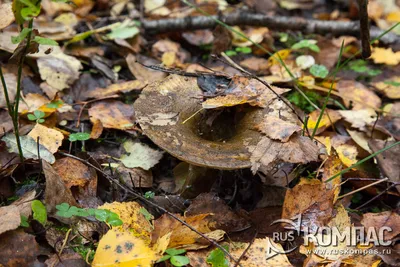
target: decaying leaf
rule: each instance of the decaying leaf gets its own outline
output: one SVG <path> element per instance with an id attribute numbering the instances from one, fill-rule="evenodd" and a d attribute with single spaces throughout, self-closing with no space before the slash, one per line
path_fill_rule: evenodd
<path id="1" fill-rule="evenodd" d="M 346 107 L 351 108 L 354 110 L 366 109 L 367 108 L 379 109 L 381 104 L 381 99 L 372 91 L 367 88 L 362 84 L 358 82 L 349 80 L 340 80 L 337 85 L 339 93 Z"/>
<path id="2" fill-rule="evenodd" d="M 400 62 L 400 52 L 393 52 L 392 48 L 385 48 L 375 47 L 372 49 L 371 58 L 376 64 L 396 65 Z"/>
<path id="3" fill-rule="evenodd" d="M 383 211 L 385 212 L 375 213 L 365 213 L 361 221 L 361 224 L 368 229 L 370 227 L 377 229 L 381 229 L 383 227 L 391 227 L 389 228 L 393 231 L 389 231 L 385 232 L 384 239 L 385 241 L 389 240 L 393 240 L 399 233 L 400 235 L 400 224 L 399 226 L 400 215 L 394 211 Z"/>
<path id="4" fill-rule="evenodd" d="M 50 163 L 54 163 L 55 162 L 55 158 L 51 152 L 41 144 L 38 145 L 37 143 L 32 137 L 28 136 L 19 136 L 20 139 L 23 155 L 26 159 L 27 158 L 39 159 L 38 152 L 40 153 L 40 158 L 45 160 Z M 15 135 L 13 134 L 6 134 L 1 140 L 5 142 L 10 152 L 17 153 L 18 155 L 18 149 Z"/>
<path id="5" fill-rule="evenodd" d="M 53 154 L 58 151 L 58 148 L 62 145 L 62 141 L 64 137 L 62 133 L 56 130 L 49 128 L 38 123 L 35 126 L 28 135 L 37 141 L 39 137 L 39 143 L 49 150 Z"/>
<path id="6" fill-rule="evenodd" d="M 15 20 L 14 15 L 12 9 L 12 3 L 10 2 L 2 2 L 0 5 L 0 31 L 8 26 Z"/>
<path id="7" fill-rule="evenodd" d="M 21 222 L 21 218 L 19 210 L 15 205 L 8 205 L 10 206 L 0 207 L 0 235 L 4 233 L 5 232 L 18 228 Z"/>
<path id="8" fill-rule="evenodd" d="M 4 78 L 7 88 L 8 96 L 11 102 L 12 103 L 13 103 L 15 98 L 17 87 L 16 88 L 17 81 L 16 77 L 14 74 L 10 73 L 4 73 Z M 0 93 L 0 107 L 2 108 L 6 108 L 7 106 L 6 99 L 4 95 L 4 90 L 1 90 Z M 1 88 L 3 89 L 2 86 L 1 84 Z M 1 20 L 1 16 L 0 18 Z"/>
<path id="9" fill-rule="evenodd" d="M 148 170 L 158 163 L 163 156 L 163 152 L 158 150 L 153 149 L 148 146 L 144 144 L 135 142 L 128 140 L 123 144 L 124 148 L 128 154 L 122 156 L 120 160 L 126 167 L 130 168 L 134 168 L 139 167 L 145 170 Z"/>
<path id="10" fill-rule="evenodd" d="M 337 146 L 335 149 L 341 161 L 348 167 L 356 163 L 357 161 L 356 157 L 357 157 L 358 152 L 356 147 L 351 145 L 345 144 L 344 144 Z"/>
<path id="11" fill-rule="evenodd" d="M 388 98 L 395 99 L 400 99 L 400 77 L 393 77 L 391 79 L 379 82 L 374 83 L 373 85 L 380 91 L 385 94 Z"/>
<path id="12" fill-rule="evenodd" d="M 319 226 L 324 226 L 330 219 L 332 215 L 333 209 L 334 191 L 327 189 L 325 184 L 316 179 L 308 180 L 303 178 L 294 188 L 287 190 L 283 206 L 282 219 L 288 219 L 292 218 L 302 213 L 302 218 L 301 227 L 307 226 L 312 231 L 317 230 Z"/>
<path id="13" fill-rule="evenodd" d="M 136 78 L 138 80 L 151 82 L 161 80 L 166 77 L 166 73 L 149 69 L 138 63 L 136 62 L 138 61 L 143 64 L 148 65 L 156 65 L 160 63 L 161 62 L 156 61 L 156 60 L 141 56 L 136 56 L 132 54 L 129 54 L 126 58 L 127 63 L 130 71 Z"/>
<path id="14" fill-rule="evenodd" d="M 373 109 L 369 108 L 368 109 L 350 110 L 340 110 L 338 111 L 343 117 L 347 122 L 351 123 L 351 127 L 359 129 L 362 130 L 366 130 L 366 126 L 371 126 L 375 122 L 377 118 L 377 114 L 376 113 Z"/>
<path id="15" fill-rule="evenodd" d="M 319 134 L 324 131 L 329 127 L 331 126 L 341 118 L 341 116 L 337 111 L 328 109 L 325 109 L 325 111 L 319 122 L 318 127 L 317 131 L 316 129 L 316 134 Z M 315 110 L 309 114 L 309 117 L 307 123 L 307 127 L 310 133 L 312 133 L 317 124 L 318 118 L 320 117 L 321 111 L 317 110 Z"/>
<path id="16" fill-rule="evenodd" d="M 100 101 L 93 104 L 89 110 L 89 115 L 91 118 L 100 120 L 104 128 L 110 128 L 124 130 L 128 130 L 134 128 L 134 113 L 132 105 L 125 104 L 119 101 L 115 100 L 109 100 L 107 101 Z"/>
<path id="17" fill-rule="evenodd" d="M 109 96 L 120 93 L 125 93 L 136 90 L 140 90 L 146 86 L 147 82 L 140 80 L 132 80 L 134 81 L 129 81 L 121 83 L 113 84 L 103 89 L 104 88 L 99 88 L 95 90 L 90 91 L 87 95 L 87 97 L 100 98 Z"/>
<path id="18" fill-rule="evenodd" d="M 126 184 L 133 188 L 143 187 L 145 188 L 149 188 L 153 186 L 153 176 L 151 172 L 152 171 L 145 170 L 141 168 L 127 168 L 121 165 L 117 167 L 116 172 L 119 176 L 125 183 Z"/>
<path id="19" fill-rule="evenodd" d="M 292 135 L 297 132 L 301 131 L 301 127 L 298 125 L 291 122 L 287 122 L 279 118 L 271 116 L 266 116 L 262 122 L 258 125 L 257 124 L 256 129 L 260 131 L 266 135 L 268 137 L 272 139 L 279 140 L 283 142 L 287 142 Z"/>

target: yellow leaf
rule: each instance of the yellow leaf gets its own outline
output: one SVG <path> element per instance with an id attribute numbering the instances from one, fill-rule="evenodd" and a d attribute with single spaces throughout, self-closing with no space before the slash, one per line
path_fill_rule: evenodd
<path id="1" fill-rule="evenodd" d="M 400 52 L 393 52 L 392 48 L 382 48 L 376 47 L 372 49 L 371 59 L 373 59 L 374 63 L 379 64 L 393 65 L 397 65 L 400 61 Z"/>
<path id="2" fill-rule="evenodd" d="M 388 98 L 395 99 L 400 99 L 400 86 L 398 85 L 400 82 L 400 77 L 394 77 L 389 80 L 378 82 L 373 84 L 378 90 L 385 94 Z"/>
<path id="3" fill-rule="evenodd" d="M 348 167 L 356 163 L 357 161 L 356 157 L 357 157 L 358 152 L 356 147 L 351 145 L 344 144 L 337 147 L 336 150 L 341 161 Z"/>
<path id="4" fill-rule="evenodd" d="M 392 12 L 391 11 L 388 15 L 387 13 L 386 20 L 389 22 L 400 22 L 400 11 L 396 11 Z"/>
<path id="5" fill-rule="evenodd" d="M 162 63 L 167 67 L 171 67 L 175 63 L 177 59 L 176 54 L 176 52 L 172 51 L 167 51 L 169 52 L 165 52 L 162 56 Z"/>
<path id="6" fill-rule="evenodd" d="M 315 132 L 318 134 L 322 132 L 333 124 L 341 118 L 341 116 L 337 111 L 333 110 L 326 109 L 324 113 L 321 118 L 320 122 L 319 122 L 317 131 Z M 311 133 L 312 130 L 313 131 L 316 126 L 321 113 L 319 110 L 315 110 L 309 114 L 309 117 L 307 123 L 307 127 Z M 304 129 L 304 124 L 303 127 Z"/>
<path id="7" fill-rule="evenodd" d="M 97 248 L 95 256 L 93 261 L 92 266 L 97 267 L 127 267 L 136 266 L 149 267 L 157 260 L 158 256 L 156 252 L 151 248 L 141 239 L 135 236 L 128 231 L 120 231 L 119 229 L 113 228 L 106 233 L 101 239 Z"/>
<path id="8" fill-rule="evenodd" d="M 106 203 L 98 207 L 100 209 L 106 209 L 111 211 L 119 215 L 120 219 L 123 221 L 123 225 L 118 227 L 113 227 L 119 229 L 128 229 L 136 236 L 141 238 L 146 244 L 150 244 L 150 234 L 153 228 L 150 222 L 143 215 L 140 210 L 142 208 L 141 205 L 136 202 L 132 201 L 133 202 L 124 202 L 122 203 L 118 202 Z"/>
<path id="9" fill-rule="evenodd" d="M 228 107 L 247 103 L 250 101 L 244 97 L 246 96 L 227 95 L 225 96 L 218 96 L 214 98 L 211 98 L 207 100 L 202 103 L 202 107 L 205 109 L 212 109 L 222 107 Z"/>
<path id="10" fill-rule="evenodd" d="M 279 59 L 283 60 L 282 61 L 289 57 L 290 53 L 291 55 L 291 50 L 289 49 L 284 49 L 277 52 L 272 55 L 271 56 L 268 60 L 270 64 L 271 65 L 280 64 L 280 60 Z"/>
<path id="11" fill-rule="evenodd" d="M 36 142 L 39 136 L 39 143 L 48 149 L 51 153 L 55 153 L 62 144 L 62 139 L 63 141 L 64 137 L 62 133 L 56 130 L 49 128 L 38 123 L 35 126 L 28 135 L 34 139 Z"/>

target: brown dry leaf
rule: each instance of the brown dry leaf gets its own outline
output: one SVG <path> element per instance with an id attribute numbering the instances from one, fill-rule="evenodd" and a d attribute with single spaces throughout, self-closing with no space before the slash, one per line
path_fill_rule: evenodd
<path id="1" fill-rule="evenodd" d="M 48 259 L 45 262 L 46 266 L 59 267 L 86 267 L 88 266 L 84 259 L 83 259 L 81 255 L 75 252 L 69 253 L 64 252 L 60 255 L 54 254 Z"/>
<path id="2" fill-rule="evenodd" d="M 395 102 L 397 103 L 392 104 L 389 112 L 385 114 L 386 115 L 382 118 L 381 116 L 377 123 L 376 126 L 378 129 L 392 136 L 397 140 L 400 140 L 400 102 Z"/>
<path id="3" fill-rule="evenodd" d="M 138 91 L 142 89 L 147 85 L 147 81 L 137 80 L 132 80 L 134 81 L 129 81 L 110 85 L 106 88 L 98 88 L 94 90 L 88 92 L 87 97 L 90 98 L 101 98 L 121 93 L 127 93 L 136 90 Z"/>
<path id="4" fill-rule="evenodd" d="M 303 73 L 300 67 L 296 64 L 294 60 L 286 59 L 288 60 L 284 60 L 284 62 L 286 66 L 286 68 L 281 64 L 277 63 L 273 64 L 270 68 L 271 75 L 267 76 L 264 76 L 261 78 L 269 83 L 272 83 L 289 82 L 293 80 L 292 75 L 291 77 L 290 73 L 286 70 L 289 69 L 294 78 L 299 78 L 303 76 Z M 272 56 L 269 58 L 269 62 L 273 62 L 275 61 L 271 60 Z"/>
<path id="5" fill-rule="evenodd" d="M 277 142 L 270 139 L 266 137 L 262 138 L 256 146 L 248 146 L 248 149 L 251 154 L 252 170 L 254 174 L 260 167 L 269 167 L 273 164 L 281 162 L 296 163 L 305 163 L 313 161 L 318 161 L 319 149 L 317 145 L 307 137 L 295 134 L 285 143 Z"/>
<path id="6" fill-rule="evenodd" d="M 350 80 L 340 80 L 337 85 L 340 96 L 343 100 L 345 106 L 349 108 L 352 107 L 353 110 L 357 110 L 364 109 L 368 108 L 379 109 L 381 105 L 381 100 L 374 92 L 370 90 L 362 84 L 358 82 Z"/>
<path id="7" fill-rule="evenodd" d="M 378 64 L 393 65 L 391 66 L 398 65 L 400 62 L 400 52 L 393 52 L 392 48 L 384 48 L 374 47 L 373 49 L 372 47 L 371 59 L 373 59 L 374 63 Z"/>
<path id="8" fill-rule="evenodd" d="M 240 62 L 240 65 L 252 71 L 259 72 L 265 72 L 268 70 L 269 64 L 268 60 L 267 60 L 263 58 L 254 57 L 250 57 Z"/>
<path id="9" fill-rule="evenodd" d="M 202 193 L 195 198 L 185 213 L 186 216 L 191 216 L 204 214 L 209 213 L 215 214 L 210 219 L 215 222 L 215 227 L 223 230 L 226 232 L 234 232 L 241 231 L 250 227 L 250 222 L 243 218 L 233 211 L 231 209 L 225 202 L 213 193 Z"/>
<path id="10" fill-rule="evenodd" d="M 151 171 L 140 169 L 142 168 L 127 168 L 121 165 L 116 169 L 116 173 L 118 173 L 120 178 L 124 181 L 125 184 L 133 188 L 149 188 L 153 186 L 153 176 Z M 133 180 L 133 185 L 132 183 Z"/>
<path id="11" fill-rule="evenodd" d="M 326 181 L 341 171 L 342 171 L 343 167 L 343 163 L 342 162 L 337 155 L 333 154 L 333 155 L 329 156 L 324 165 L 323 173 L 322 177 L 322 181 Z M 341 177 L 339 176 L 328 182 L 328 185 L 330 185 L 329 189 L 333 189 L 334 191 L 334 199 L 333 203 L 336 203 L 337 200 L 340 192 Z"/>
<path id="12" fill-rule="evenodd" d="M 69 157 L 65 157 L 63 158 L 57 159 L 53 166 L 54 169 L 58 174 L 61 178 L 67 188 L 77 187 L 75 192 L 79 191 L 81 196 L 81 197 L 96 196 L 97 186 L 97 176 L 96 172 L 88 167 L 88 166 L 77 160 Z"/>
<path id="13" fill-rule="evenodd" d="M 64 135 L 60 132 L 37 123 L 34 127 L 29 133 L 28 135 L 34 139 L 36 141 L 37 141 L 39 137 L 39 143 L 48 149 L 53 154 L 57 152 L 59 147 L 62 145 L 62 140 L 64 139 Z"/>
<path id="14" fill-rule="evenodd" d="M 93 139 L 98 139 L 101 135 L 103 131 L 103 125 L 99 119 L 91 117 L 90 120 L 92 122 L 93 126 L 90 134 L 90 138 Z"/>
<path id="15" fill-rule="evenodd" d="M 368 229 L 370 227 L 377 229 L 382 229 L 382 227 L 390 227 L 392 231 L 387 231 L 384 236 L 384 241 L 392 240 L 398 235 L 400 234 L 400 226 L 399 222 L 400 218 L 400 215 L 394 211 L 384 211 L 386 212 L 374 213 L 367 213 L 363 214 L 363 217 L 361 221 L 361 224 Z"/>
<path id="16" fill-rule="evenodd" d="M 326 188 L 326 184 L 316 179 L 309 180 L 304 178 L 302 178 L 300 182 L 293 188 L 287 190 L 283 206 L 282 219 L 290 219 L 300 214 L 303 214 L 301 225 L 303 227 L 308 227 L 311 232 L 319 228 L 317 227 L 325 226 L 332 216 L 334 196 L 335 194 L 334 190 L 328 189 Z"/>
<path id="17" fill-rule="evenodd" d="M 182 37 L 189 43 L 196 46 L 200 46 L 209 44 L 213 43 L 214 39 L 214 37 L 212 31 L 210 30 L 204 29 L 206 30 L 196 30 L 182 33 Z"/>
<path id="18" fill-rule="evenodd" d="M 400 77 L 394 77 L 384 81 L 373 83 L 373 84 L 378 90 L 384 94 L 389 98 L 394 99 L 400 99 L 400 86 L 399 88 L 400 81 Z"/>
<path id="19" fill-rule="evenodd" d="M 317 135 L 321 133 L 338 121 L 340 118 L 341 120 L 341 115 L 338 111 L 334 110 L 326 109 L 319 123 L 318 128 L 316 131 Z M 317 124 L 318 118 L 320 117 L 321 111 L 317 110 L 313 111 L 309 115 L 307 122 L 307 127 L 310 133 L 312 133 Z"/>
<path id="20" fill-rule="evenodd" d="M 218 24 L 213 31 L 213 35 L 214 39 L 212 46 L 212 49 L 211 53 L 216 55 L 220 55 L 223 52 L 230 49 L 232 45 L 232 40 L 233 36 L 230 30 L 223 26 Z"/>
<path id="21" fill-rule="evenodd" d="M 163 72 L 149 69 L 138 63 L 135 61 L 138 61 L 146 65 L 158 65 L 160 62 L 157 61 L 140 55 L 136 56 L 132 54 L 130 54 L 126 57 L 126 61 L 128 65 L 130 72 L 134 75 L 137 80 L 153 82 L 156 81 L 161 80 L 167 76 L 167 74 Z"/>
<path id="22" fill-rule="evenodd" d="M 1 4 L 0 2 L 0 30 L 4 29 L 5 28 L 8 26 L 15 20 L 14 15 L 12 9 L 12 3 L 10 2 L 3 2 L 3 0 Z"/>
<path id="23" fill-rule="evenodd" d="M 22 215 L 28 218 L 32 213 L 32 209 L 31 205 L 32 201 L 36 198 L 36 190 L 32 190 L 32 191 L 27 192 L 17 200 L 11 204 L 18 208 L 20 215 Z"/>
<path id="24" fill-rule="evenodd" d="M 196 245 L 198 249 L 199 248 L 203 248 L 209 246 L 209 242 L 205 240 L 196 233 L 187 227 L 168 215 L 164 213 L 161 217 L 154 221 L 154 229 L 152 233 L 152 238 L 153 242 L 162 236 L 170 232 L 172 232 L 169 245 L 167 246 L 170 248 L 185 248 L 189 246 L 194 250 Z M 184 217 L 176 215 L 198 231 L 205 234 L 213 231 L 209 228 L 213 227 L 210 214 L 202 214 L 194 216 Z"/>
<path id="25" fill-rule="evenodd" d="M 223 107 L 230 107 L 243 104 L 248 103 L 253 100 L 249 99 L 245 99 L 247 98 L 243 96 L 231 95 L 228 95 L 224 96 L 219 96 L 212 98 L 208 99 L 202 103 L 203 110 L 204 109 L 213 109 Z"/>
<path id="26" fill-rule="evenodd" d="M 168 52 L 171 52 L 175 54 L 176 60 L 177 61 L 181 63 L 185 62 L 189 55 L 189 54 L 182 49 L 180 44 L 167 39 L 163 39 L 156 42 L 152 47 L 152 51 L 153 55 L 160 59 L 161 59 L 164 54 Z"/>
<path id="27" fill-rule="evenodd" d="M 0 207 L 0 235 L 7 231 L 16 229 L 20 226 L 21 220 L 21 218 L 19 210 L 16 205 L 10 205 L 8 206 Z"/>
<path id="28" fill-rule="evenodd" d="M 338 111 L 340 114 L 347 122 L 351 123 L 351 127 L 359 129 L 363 131 L 367 130 L 366 129 L 366 126 L 372 126 L 374 122 L 375 122 L 377 118 L 377 114 L 376 113 L 373 109 L 369 108 L 368 109 L 350 110 L 340 110 Z"/>
<path id="29" fill-rule="evenodd" d="M 123 102 L 115 100 L 108 100 L 104 101 L 100 101 L 95 103 L 90 107 L 89 112 L 89 116 L 94 119 L 99 119 L 101 122 L 104 128 L 110 128 L 124 130 L 133 129 L 135 120 L 134 115 L 133 106 L 128 104 L 124 104 Z"/>
<path id="30" fill-rule="evenodd" d="M 255 239 L 248 250 L 245 255 L 239 263 L 244 267 L 266 267 L 273 266 L 288 267 L 292 266 L 284 252 L 284 250 L 280 244 L 275 243 L 271 238 L 267 237 L 263 239 L 259 238 Z M 236 259 L 240 258 L 248 246 L 250 245 L 246 243 L 241 246 L 235 248 L 229 253 Z M 235 264 L 232 261 L 231 264 Z"/>
<path id="31" fill-rule="evenodd" d="M 283 142 L 287 142 L 292 135 L 296 132 L 297 132 L 301 131 L 301 127 L 298 125 L 281 119 L 273 116 L 266 116 L 262 122 L 258 125 L 257 124 L 256 129 L 260 131 L 270 138 L 272 139 L 279 140 Z"/>
<path id="32" fill-rule="evenodd" d="M 268 28 L 264 27 L 258 27 L 256 28 L 250 27 L 246 30 L 243 32 L 238 26 L 232 27 L 237 31 L 241 32 L 243 35 L 247 36 L 247 39 L 233 32 L 233 37 L 232 44 L 235 46 L 242 47 L 246 47 L 251 46 L 255 43 L 259 44 L 263 41 L 264 37 L 264 36 L 268 35 L 269 31 Z"/>
<path id="33" fill-rule="evenodd" d="M 24 101 L 21 101 L 20 105 L 19 106 L 19 113 L 23 113 L 32 112 L 39 109 L 41 107 L 46 104 L 50 102 L 50 100 L 46 97 L 42 95 L 34 93 L 29 93 L 24 97 Z"/>
<path id="34" fill-rule="evenodd" d="M 355 143 L 363 149 L 371 154 L 373 153 L 372 151 L 368 145 L 368 141 L 370 140 L 370 136 L 369 136 L 365 133 L 364 132 L 354 131 L 347 129 L 347 131 Z"/>
<path id="35" fill-rule="evenodd" d="M 160 16 L 168 16 L 171 12 L 169 8 L 163 5 L 167 4 L 166 3 L 166 0 L 145 0 L 143 6 L 144 4 L 144 9 L 147 14 L 155 16 L 155 15 Z"/>
<path id="36" fill-rule="evenodd" d="M 118 202 L 106 203 L 98 207 L 98 209 L 105 209 L 113 212 L 119 215 L 119 218 L 123 221 L 123 225 L 117 227 L 113 227 L 113 229 L 118 229 L 122 231 L 127 231 L 132 232 L 138 237 L 142 239 L 146 244 L 150 244 L 150 237 L 152 230 L 152 225 L 145 217 L 142 212 L 143 207 L 139 203 L 132 201 L 128 202 Z M 163 234 L 159 237 L 164 236 Z"/>
<path id="37" fill-rule="evenodd" d="M 400 146 L 395 146 L 375 156 L 377 160 L 379 166 L 384 175 L 388 177 L 393 183 L 400 182 Z M 371 148 L 374 153 L 382 149 L 387 146 L 391 145 L 395 143 L 395 141 L 387 141 L 374 139 L 370 139 L 368 143 L 369 147 Z M 398 191 L 400 186 L 397 186 Z"/>
<path id="38" fill-rule="evenodd" d="M 56 211 L 56 205 L 63 203 L 67 203 L 71 206 L 78 206 L 70 190 L 66 186 L 59 175 L 53 168 L 50 164 L 43 160 L 42 161 L 43 170 L 46 180 L 46 189 L 44 195 L 46 206 L 48 213 L 52 213 Z"/>
<path id="39" fill-rule="evenodd" d="M 1 234 L 0 245 L 0 266 L 15 267 L 30 266 L 34 266 L 34 263 L 39 255 L 41 251 L 39 245 L 36 241 L 35 236 L 28 234 L 21 230 L 16 230 Z"/>
<path id="40" fill-rule="evenodd" d="M 358 154 L 357 148 L 355 146 L 346 144 L 345 144 L 335 147 L 335 149 L 340 159 L 343 163 L 345 165 L 348 167 L 349 167 L 357 162 L 357 160 L 356 158 Z"/>

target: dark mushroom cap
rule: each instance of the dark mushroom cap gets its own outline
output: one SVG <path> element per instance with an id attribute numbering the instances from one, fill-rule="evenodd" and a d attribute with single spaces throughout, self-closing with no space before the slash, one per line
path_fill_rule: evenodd
<path id="1" fill-rule="evenodd" d="M 211 141 L 203 138 L 198 132 L 198 128 L 200 113 L 183 124 L 183 122 L 202 108 L 202 90 L 198 87 L 196 78 L 175 75 L 171 75 L 163 80 L 154 83 L 144 88 L 140 96 L 134 104 L 135 115 L 144 133 L 157 145 L 181 160 L 196 165 L 209 167 L 219 169 L 234 169 L 247 168 L 251 166 L 250 157 L 251 153 L 248 151 L 248 147 L 257 145 L 262 137 L 261 133 L 255 130 L 255 126 L 260 123 L 267 110 L 255 107 L 244 107 L 239 112 L 240 119 L 234 125 L 228 126 L 235 128 L 234 134 L 224 141 Z M 230 129 L 226 128 L 222 131 Z"/>

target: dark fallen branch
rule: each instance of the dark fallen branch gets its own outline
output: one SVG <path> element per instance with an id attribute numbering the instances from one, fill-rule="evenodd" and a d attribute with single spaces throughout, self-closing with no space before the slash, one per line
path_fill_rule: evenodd
<path id="1" fill-rule="evenodd" d="M 212 29 L 218 24 L 214 19 L 218 19 L 229 25 L 246 26 L 264 26 L 274 30 L 290 31 L 299 31 L 308 34 L 312 33 L 324 35 L 329 34 L 335 36 L 348 35 L 360 37 L 360 26 L 358 21 L 348 21 L 350 22 L 338 21 L 310 20 L 299 17 L 274 16 L 245 12 L 236 12 L 227 15 L 215 16 L 197 16 L 181 18 L 153 20 L 142 20 L 142 27 L 149 33 L 161 33 L 179 31 L 185 31 L 201 29 Z M 400 43 L 400 37 L 392 33 L 386 33 L 380 40 L 387 44 Z M 370 34 L 372 39 L 379 37 L 384 32 L 376 28 L 372 28 Z"/>

